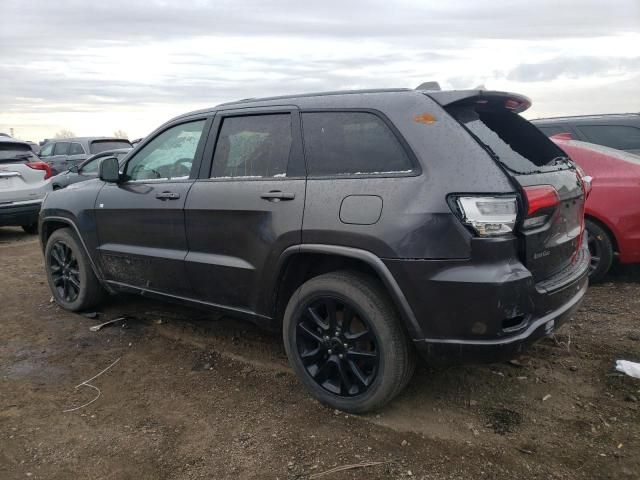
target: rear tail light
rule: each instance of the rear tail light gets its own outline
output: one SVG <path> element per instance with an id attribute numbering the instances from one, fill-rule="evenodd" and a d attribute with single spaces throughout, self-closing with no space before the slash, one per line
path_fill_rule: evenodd
<path id="1" fill-rule="evenodd" d="M 533 229 L 545 225 L 548 221 L 560 202 L 558 193 L 554 187 L 550 185 L 539 185 L 523 187 L 523 189 L 527 203 L 527 214 L 522 225 L 524 229 Z"/>
<path id="2" fill-rule="evenodd" d="M 45 176 L 44 178 L 45 180 L 51 177 L 52 177 L 52 172 L 51 168 L 47 163 L 43 162 L 35 161 L 37 162 L 30 162 L 26 164 L 29 167 L 36 170 L 41 170 L 45 171 Z"/>
<path id="3" fill-rule="evenodd" d="M 463 223 L 471 228 L 478 235 L 482 237 L 496 236 L 509 234 L 513 231 L 517 217 L 517 200 L 515 196 L 460 196 L 455 198 L 457 209 Z"/>

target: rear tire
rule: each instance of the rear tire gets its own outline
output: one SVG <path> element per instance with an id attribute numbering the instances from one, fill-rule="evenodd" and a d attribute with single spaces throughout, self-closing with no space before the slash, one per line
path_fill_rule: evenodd
<path id="1" fill-rule="evenodd" d="M 88 309 L 95 306 L 103 300 L 106 294 L 94 273 L 86 253 L 74 233 L 68 228 L 55 230 L 48 240 L 45 249 L 45 265 L 48 283 L 54 299 L 59 305 L 68 310 L 77 311 Z"/>
<path id="2" fill-rule="evenodd" d="M 25 233 L 33 235 L 38 233 L 38 224 L 36 223 L 35 223 L 27 225 L 23 225 L 22 228 Z"/>
<path id="3" fill-rule="evenodd" d="M 591 263 L 589 273 L 589 279 L 591 283 L 596 283 L 602 281 L 611 267 L 614 255 L 613 243 L 607 231 L 594 221 L 586 219 L 586 229 L 588 233 L 588 244 L 591 257 Z"/>
<path id="4" fill-rule="evenodd" d="M 333 408 L 352 413 L 362 413 L 380 408 L 397 395 L 408 384 L 415 367 L 415 355 L 413 347 L 387 294 L 378 282 L 366 275 L 348 271 L 339 271 L 321 275 L 306 282 L 294 292 L 286 308 L 283 324 L 283 333 L 285 348 L 291 365 L 298 377 L 317 400 Z"/>

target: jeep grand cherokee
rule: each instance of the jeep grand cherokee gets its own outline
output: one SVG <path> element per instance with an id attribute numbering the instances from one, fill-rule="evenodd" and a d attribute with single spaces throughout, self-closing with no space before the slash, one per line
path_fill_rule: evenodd
<path id="1" fill-rule="evenodd" d="M 103 160 L 98 178 L 49 194 L 42 208 L 40 229 L 49 284 L 56 302 L 72 311 L 91 308 L 108 293 L 129 292 L 210 308 L 281 330 L 291 366 L 313 396 L 332 407 L 356 413 L 379 408 L 400 392 L 412 376 L 416 351 L 431 362 L 490 361 L 513 357 L 527 345 L 552 332 L 575 311 L 586 291 L 589 256 L 583 233 L 586 182 L 567 155 L 518 114 L 531 104 L 525 96 L 495 91 L 433 91 L 398 89 L 326 93 L 246 100 L 189 113 L 169 121 L 144 140 L 127 160 L 121 173 L 114 157 Z"/>

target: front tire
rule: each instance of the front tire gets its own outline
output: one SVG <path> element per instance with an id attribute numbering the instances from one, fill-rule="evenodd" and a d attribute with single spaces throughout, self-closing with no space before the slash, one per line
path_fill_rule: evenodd
<path id="1" fill-rule="evenodd" d="M 591 283 L 596 283 L 602 281 L 611 267 L 614 255 L 613 243 L 607 231 L 594 221 L 587 219 L 585 223 L 588 234 L 588 245 L 591 256 L 591 263 L 589 273 L 589 279 Z"/>
<path id="2" fill-rule="evenodd" d="M 54 299 L 59 305 L 68 310 L 77 311 L 88 309 L 98 304 L 105 296 L 105 292 L 94 273 L 87 255 L 74 234 L 69 228 L 55 230 L 48 240 L 45 249 L 45 265 L 48 283 Z"/>
<path id="3" fill-rule="evenodd" d="M 322 403 L 346 412 L 361 413 L 377 409 L 386 404 L 404 388 L 410 379 L 415 366 L 414 351 L 388 296 L 378 282 L 368 276 L 354 272 L 341 271 L 324 274 L 307 281 L 293 293 L 285 312 L 283 326 L 284 344 L 291 366 L 312 395 Z"/>

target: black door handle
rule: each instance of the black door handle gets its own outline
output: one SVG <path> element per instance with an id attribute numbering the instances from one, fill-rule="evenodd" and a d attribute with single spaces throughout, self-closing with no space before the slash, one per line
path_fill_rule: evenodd
<path id="1" fill-rule="evenodd" d="M 164 192 L 158 193 L 156 194 L 156 198 L 162 200 L 173 200 L 181 198 L 179 193 L 166 191 Z"/>
<path id="2" fill-rule="evenodd" d="M 295 197 L 295 193 L 288 193 L 274 190 L 272 191 L 266 192 L 260 195 L 261 198 L 269 201 L 276 202 L 282 200 L 293 200 Z"/>

